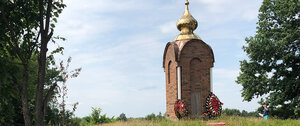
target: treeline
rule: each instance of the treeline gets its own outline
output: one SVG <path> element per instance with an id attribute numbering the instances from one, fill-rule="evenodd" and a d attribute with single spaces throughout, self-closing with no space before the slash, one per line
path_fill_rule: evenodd
<path id="1" fill-rule="evenodd" d="M 249 112 L 248 112 L 244 110 L 241 111 L 237 109 L 231 109 L 225 108 L 227 109 L 222 110 L 222 115 L 230 116 L 234 116 L 249 117 L 258 117 L 258 113 L 257 111 Z"/>
<path id="2" fill-rule="evenodd" d="M 117 117 L 107 117 L 106 114 L 101 114 L 102 110 L 101 108 L 92 108 L 92 113 L 88 116 L 80 118 L 78 117 L 72 118 L 67 124 L 74 126 L 88 126 L 100 124 L 109 123 L 113 123 L 117 121 L 139 120 L 144 121 L 159 121 L 166 120 L 165 116 L 160 112 L 157 115 L 153 113 L 149 114 L 144 117 L 131 118 L 127 118 L 125 114 L 123 113 L 122 113 Z M 250 117 L 258 117 L 258 112 L 248 112 L 244 110 L 241 111 L 237 109 L 229 109 L 227 108 L 222 111 L 222 115 L 225 116 L 231 116 Z M 199 119 L 201 118 L 196 118 Z"/>

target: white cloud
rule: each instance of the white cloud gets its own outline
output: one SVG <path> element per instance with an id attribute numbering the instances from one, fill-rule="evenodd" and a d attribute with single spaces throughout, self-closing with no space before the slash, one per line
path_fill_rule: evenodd
<path id="1" fill-rule="evenodd" d="M 67 1 L 67 5 L 71 4 L 74 5 L 74 10 L 76 7 L 77 12 L 84 12 L 88 11 L 88 12 L 106 13 L 117 12 L 130 10 L 145 9 L 149 7 L 150 6 L 147 2 L 139 0 L 99 0 L 84 0 L 86 1 L 78 0 Z M 73 4 L 71 3 L 75 3 Z M 93 13 L 89 13 L 91 14 Z"/>
<path id="2" fill-rule="evenodd" d="M 161 32 L 164 33 L 174 34 L 177 33 L 176 22 L 175 21 L 171 21 L 163 24 L 159 27 Z"/>
<path id="3" fill-rule="evenodd" d="M 58 35 L 66 37 L 68 41 L 72 42 L 72 44 L 81 44 L 93 38 L 98 38 L 103 40 L 104 36 L 98 36 L 102 34 L 107 34 L 112 31 L 118 26 L 114 24 L 117 24 L 115 20 L 111 18 L 107 18 L 94 16 L 83 15 L 79 18 L 76 16 L 70 16 L 71 14 L 68 15 L 68 13 L 64 13 L 60 16 L 65 18 L 60 19 L 57 25 L 57 27 L 55 33 Z M 67 12 L 72 10 L 64 10 L 67 11 Z"/>
<path id="4" fill-rule="evenodd" d="M 244 20 L 248 21 L 255 20 L 257 16 L 259 4 L 257 4 L 257 1 L 233 0 L 221 0 L 223 1 L 217 0 L 195 0 L 195 3 L 200 3 L 200 5 L 193 5 L 196 6 L 200 6 L 200 8 L 194 8 L 195 11 L 199 11 L 200 12 L 200 16 L 198 17 L 213 17 L 211 18 L 204 18 L 200 20 L 204 21 L 223 22 L 229 21 L 240 20 Z M 209 14 L 211 15 L 206 15 Z"/>
<path id="5" fill-rule="evenodd" d="M 213 72 L 214 76 L 219 77 L 225 78 L 234 79 L 238 76 L 239 72 L 239 70 L 233 70 L 229 69 L 219 68 L 220 69 L 216 68 L 218 69 L 213 69 Z"/>
<path id="6" fill-rule="evenodd" d="M 112 45 L 108 48 L 101 46 L 101 42 L 97 47 L 89 47 L 93 48 L 87 52 L 76 53 L 72 55 L 73 59 L 71 66 L 81 66 L 83 68 L 82 72 L 76 80 L 70 80 L 70 100 L 76 102 L 83 103 L 85 104 L 79 104 L 77 115 L 82 116 L 87 115 L 90 111 L 90 107 L 103 107 L 104 111 L 107 111 L 109 116 L 121 114 L 117 112 L 125 112 L 132 116 L 143 116 L 153 112 L 157 113 L 161 110 L 163 113 L 164 104 L 157 105 L 156 109 L 152 109 L 144 110 L 150 102 L 163 102 L 164 98 L 160 95 L 164 95 L 163 84 L 163 72 L 160 61 L 151 61 L 154 59 L 161 58 L 161 52 L 163 52 L 164 44 L 158 41 L 156 37 L 146 39 L 149 33 L 145 33 L 119 39 L 116 39 L 117 45 Z M 128 105 L 126 110 L 120 110 L 122 104 Z M 140 104 L 132 104 L 135 98 Z M 142 97 L 154 97 L 147 100 Z M 127 104 L 126 101 L 121 100 L 129 98 Z M 134 95 L 134 93 L 138 94 L 140 95 Z M 140 110 L 134 110 L 138 108 Z"/>

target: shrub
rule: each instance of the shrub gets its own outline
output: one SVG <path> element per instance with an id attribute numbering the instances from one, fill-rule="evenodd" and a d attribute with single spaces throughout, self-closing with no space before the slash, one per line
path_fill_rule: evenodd
<path id="1" fill-rule="evenodd" d="M 155 117 L 159 120 L 161 120 L 165 119 L 161 112 L 159 112 L 159 114 Z"/>
<path id="2" fill-rule="evenodd" d="M 119 121 L 127 121 L 127 118 L 125 114 L 123 113 L 122 112 L 118 118 Z"/>
<path id="3" fill-rule="evenodd" d="M 166 119 L 165 118 L 160 111 L 159 114 L 157 116 L 153 113 L 146 116 L 145 119 L 145 120 L 154 121 L 158 121 Z"/>
<path id="4" fill-rule="evenodd" d="M 113 116 L 112 118 L 106 116 L 106 114 L 102 115 L 100 115 L 100 114 L 102 110 L 101 108 L 93 108 L 92 106 L 92 113 L 91 113 L 89 122 L 93 124 L 97 124 L 108 123 L 115 122 L 116 120 L 116 118 L 115 120 Z"/>
<path id="5" fill-rule="evenodd" d="M 241 116 L 241 112 L 237 109 L 229 109 L 227 108 L 223 110 L 222 113 L 223 114 L 229 116 Z"/>
<path id="6" fill-rule="evenodd" d="M 155 120 L 155 114 L 153 113 L 148 115 L 144 118 L 147 120 Z"/>

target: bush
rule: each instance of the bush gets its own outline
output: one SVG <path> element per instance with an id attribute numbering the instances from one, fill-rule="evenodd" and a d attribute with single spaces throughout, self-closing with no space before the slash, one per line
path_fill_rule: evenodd
<path id="1" fill-rule="evenodd" d="M 155 120 L 156 117 L 154 113 L 148 115 L 144 118 L 147 120 Z"/>
<path id="2" fill-rule="evenodd" d="M 89 124 L 90 117 L 87 116 L 82 118 L 76 117 L 71 119 L 71 121 L 68 126 L 91 126 L 94 124 L 90 123 Z"/>
<path id="3" fill-rule="evenodd" d="M 122 112 L 118 118 L 119 121 L 127 121 L 127 118 L 125 114 L 123 113 Z"/>
<path id="4" fill-rule="evenodd" d="M 113 118 L 115 117 L 109 118 L 111 117 L 106 117 L 106 114 L 102 115 L 100 115 L 100 114 L 102 110 L 101 108 L 92 108 L 92 113 L 91 113 L 89 122 L 93 124 L 97 124 L 108 123 L 114 122 L 117 120 L 115 119 Z"/>
<path id="5" fill-rule="evenodd" d="M 113 117 L 111 118 L 106 116 L 106 114 L 101 115 L 101 113 L 102 109 L 100 108 L 92 108 L 92 113 L 88 116 L 81 118 L 73 118 L 71 122 L 72 126 L 91 126 L 96 124 L 111 123 L 116 121 L 118 120 Z"/>
<path id="6" fill-rule="evenodd" d="M 159 114 L 155 117 L 159 120 L 161 120 L 165 119 L 161 112 L 159 112 Z"/>
<path id="7" fill-rule="evenodd" d="M 162 120 L 166 118 L 161 114 L 163 113 L 159 112 L 159 114 L 157 116 L 153 113 L 146 116 L 145 119 L 146 120 L 151 120 L 149 121 L 158 120 Z"/>
<path id="8" fill-rule="evenodd" d="M 241 112 L 237 109 L 229 109 L 227 108 L 223 110 L 222 113 L 223 114 L 229 116 L 241 116 Z"/>

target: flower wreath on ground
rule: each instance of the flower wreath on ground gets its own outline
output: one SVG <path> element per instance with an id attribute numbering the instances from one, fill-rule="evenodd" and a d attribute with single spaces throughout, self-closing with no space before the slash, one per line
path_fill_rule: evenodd
<path id="1" fill-rule="evenodd" d="M 206 110 L 207 112 L 202 114 L 201 116 L 203 117 L 205 116 L 209 116 L 209 118 L 213 117 L 217 117 L 221 115 L 222 107 L 223 103 L 221 102 L 220 101 L 216 95 L 211 92 L 210 91 L 209 95 L 206 100 Z"/>
<path id="2" fill-rule="evenodd" d="M 178 119 L 180 119 L 184 117 L 187 117 L 188 115 L 188 110 L 186 109 L 186 105 L 185 104 L 182 100 L 178 99 L 175 103 L 174 108 L 175 114 Z"/>

